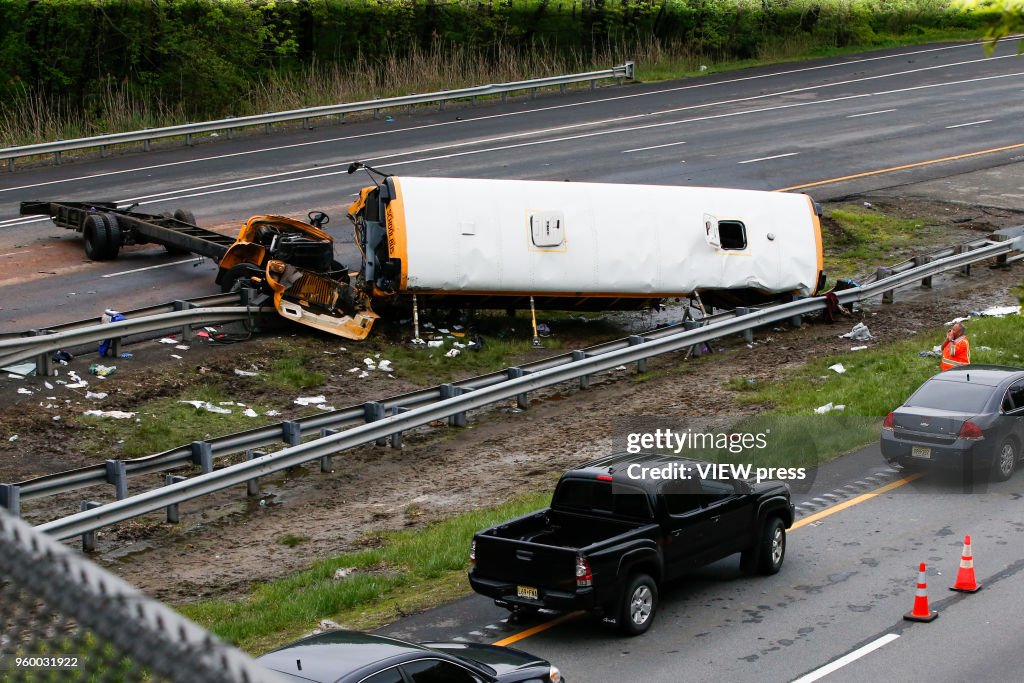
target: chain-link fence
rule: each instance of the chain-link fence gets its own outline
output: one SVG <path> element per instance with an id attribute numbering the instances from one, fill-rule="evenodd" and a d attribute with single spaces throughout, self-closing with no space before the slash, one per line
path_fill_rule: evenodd
<path id="1" fill-rule="evenodd" d="M 62 682 L 100 682 L 169 681 L 185 683 L 280 683 L 280 679 L 254 662 L 249 656 L 219 641 L 209 632 L 68 548 L 0 509 L 0 681 Z"/>

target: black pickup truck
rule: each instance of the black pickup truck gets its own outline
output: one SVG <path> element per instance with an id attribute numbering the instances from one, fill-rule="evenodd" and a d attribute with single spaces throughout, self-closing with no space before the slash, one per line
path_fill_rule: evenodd
<path id="1" fill-rule="evenodd" d="M 708 476 L 707 463 L 670 456 L 620 454 L 601 458 L 564 473 L 556 487 L 551 506 L 477 533 L 472 543 L 469 579 L 473 589 L 516 613 L 546 608 L 562 611 L 585 610 L 597 612 L 632 636 L 649 629 L 657 608 L 659 586 L 691 570 L 740 551 L 742 568 L 751 573 L 774 574 L 780 570 L 785 554 L 786 532 L 795 518 L 788 485 L 775 481 L 752 482 Z M 690 477 L 652 478 L 651 469 L 664 473 L 672 469 Z M 648 476 L 636 478 L 646 467 Z"/>

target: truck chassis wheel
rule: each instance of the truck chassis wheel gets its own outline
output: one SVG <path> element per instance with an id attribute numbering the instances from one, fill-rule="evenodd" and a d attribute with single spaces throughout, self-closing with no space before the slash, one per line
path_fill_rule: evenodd
<path id="1" fill-rule="evenodd" d="M 95 261 L 111 260 L 116 258 L 121 246 L 122 236 L 120 226 L 115 216 L 95 213 L 89 215 L 84 221 L 82 230 L 83 234 L 85 251 L 88 258 Z"/>
<path id="2" fill-rule="evenodd" d="M 619 624 L 621 628 L 627 635 L 634 636 L 644 633 L 650 628 L 656 612 L 658 599 L 658 588 L 652 577 L 646 574 L 637 574 L 632 578 L 623 594 Z"/>

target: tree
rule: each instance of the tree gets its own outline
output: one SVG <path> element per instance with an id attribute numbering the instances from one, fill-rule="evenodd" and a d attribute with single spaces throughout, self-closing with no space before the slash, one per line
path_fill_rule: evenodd
<path id="1" fill-rule="evenodd" d="M 986 31 L 984 36 L 986 52 L 990 55 L 1001 39 L 1024 30 L 1024 0 L 962 0 L 961 6 L 969 10 L 983 14 Z M 1018 43 L 1018 54 L 1024 54 L 1024 38 Z"/>

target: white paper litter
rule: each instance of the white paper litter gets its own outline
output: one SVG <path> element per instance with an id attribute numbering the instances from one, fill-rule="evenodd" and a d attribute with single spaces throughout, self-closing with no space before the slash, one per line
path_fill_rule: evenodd
<path id="1" fill-rule="evenodd" d="M 857 351 L 864 350 L 868 348 L 868 346 L 864 345 L 860 346 L 856 346 L 850 348 L 851 351 Z"/>
<path id="2" fill-rule="evenodd" d="M 46 381 L 44 381 L 44 385 L 47 389 L 51 390 L 55 388 L 54 387 L 50 382 Z"/>
<path id="3" fill-rule="evenodd" d="M 997 306 L 981 311 L 981 315 L 987 317 L 1002 317 L 1008 315 L 1019 315 L 1021 306 Z"/>
<path id="4" fill-rule="evenodd" d="M 363 371 L 356 377 L 360 379 L 361 379 L 365 378 L 369 376 L 369 372 Z"/>
<path id="5" fill-rule="evenodd" d="M 851 332 L 841 335 L 840 338 L 852 339 L 858 341 L 865 341 L 874 339 L 865 323 L 858 323 L 852 328 Z"/>
<path id="6" fill-rule="evenodd" d="M 432 340 L 427 342 L 428 348 L 437 348 L 442 346 L 444 342 L 441 340 Z"/>
<path id="7" fill-rule="evenodd" d="M 159 339 L 159 343 L 168 344 L 172 344 L 177 345 L 178 341 L 175 339 L 167 337 Z"/>
<path id="8" fill-rule="evenodd" d="M 842 411 L 846 408 L 844 404 L 835 405 L 831 402 L 814 409 L 815 414 L 825 414 L 834 411 Z"/>
<path id="9" fill-rule="evenodd" d="M 846 372 L 846 370 L 842 363 L 838 363 L 828 367 L 828 369 L 832 370 L 838 374 L 842 374 Z"/>
<path id="10" fill-rule="evenodd" d="M 268 410 L 263 414 L 266 416 L 272 417 L 281 415 L 280 414 L 280 412 L 276 410 Z"/>
<path id="11" fill-rule="evenodd" d="M 247 408 L 244 412 L 244 415 L 251 418 L 259 416 L 258 415 L 258 414 L 255 410 L 251 408 Z"/>
<path id="12" fill-rule="evenodd" d="M 444 354 L 446 357 L 453 358 L 458 356 L 462 352 L 457 348 L 453 348 Z"/>
<path id="13" fill-rule="evenodd" d="M 175 354 L 170 354 L 170 358 L 171 357 L 175 359 L 182 359 L 182 356 Z"/>
<path id="14" fill-rule="evenodd" d="M 361 368 L 355 367 L 350 369 L 349 368 L 348 372 L 351 373 L 359 372 Z"/>
<path id="15" fill-rule="evenodd" d="M 253 377 L 258 375 L 259 373 L 253 371 L 249 371 L 236 368 L 234 370 L 234 374 L 238 376 L 245 377 Z"/>
<path id="16" fill-rule="evenodd" d="M 466 347 L 466 345 L 462 343 L 458 342 L 453 342 L 453 347 L 461 349 Z"/>
<path id="17" fill-rule="evenodd" d="M 378 370 L 384 372 L 392 372 L 393 368 L 390 360 L 381 360 L 377 367 Z"/>
<path id="18" fill-rule="evenodd" d="M 203 409 L 209 412 L 220 414 L 231 414 L 231 410 L 213 404 L 209 402 L 194 400 L 180 400 L 179 403 L 189 404 L 198 409 Z"/>
<path id="19" fill-rule="evenodd" d="M 71 389 L 84 388 L 88 386 L 88 382 L 84 381 L 80 381 L 70 384 L 66 384 L 65 387 Z"/>
<path id="20" fill-rule="evenodd" d="M 191 346 L 187 345 L 179 344 L 175 346 L 176 349 L 181 350 L 189 350 Z"/>
<path id="21" fill-rule="evenodd" d="M 615 367 L 614 370 L 620 371 L 624 371 L 628 369 L 626 367 L 625 365 L 622 365 Z"/>
<path id="22" fill-rule="evenodd" d="M 86 410 L 83 414 L 88 416 L 107 417 L 117 419 L 129 419 L 135 417 L 135 413 L 115 410 L 110 411 L 94 410 Z"/>
<path id="23" fill-rule="evenodd" d="M 28 389 L 23 387 L 19 387 L 17 390 L 18 395 L 19 394 L 28 395 L 32 395 L 34 392 Z"/>
<path id="24" fill-rule="evenodd" d="M 962 317 L 958 317 L 946 322 L 945 325 L 947 326 L 951 326 L 956 323 L 966 321 L 970 319 L 969 315 Z"/>
<path id="25" fill-rule="evenodd" d="M 441 328 L 436 331 L 441 334 L 446 334 L 444 335 L 450 334 L 450 330 L 446 328 Z"/>
<path id="26" fill-rule="evenodd" d="M 976 350 L 981 351 L 991 351 L 992 349 L 991 347 L 987 346 L 978 346 Z"/>
<path id="27" fill-rule="evenodd" d="M 326 411 L 331 411 L 335 410 L 334 406 L 323 404 L 317 404 L 315 407 L 321 410 Z"/>
<path id="28" fill-rule="evenodd" d="M 15 434 L 8 438 L 9 443 L 10 442 L 13 442 L 17 440 L 18 439 L 18 435 Z"/>
<path id="29" fill-rule="evenodd" d="M 369 366 L 375 366 L 375 363 L 376 364 L 374 360 L 370 358 L 364 358 L 363 361 L 364 365 Z"/>
<path id="30" fill-rule="evenodd" d="M 306 406 L 325 403 L 327 398 L 323 395 L 317 395 L 319 396 L 303 397 L 298 397 L 292 402 L 301 406 Z"/>
<path id="31" fill-rule="evenodd" d="M 86 399 L 95 399 L 100 400 L 104 399 L 108 396 L 107 392 L 90 392 L 86 391 Z"/>

